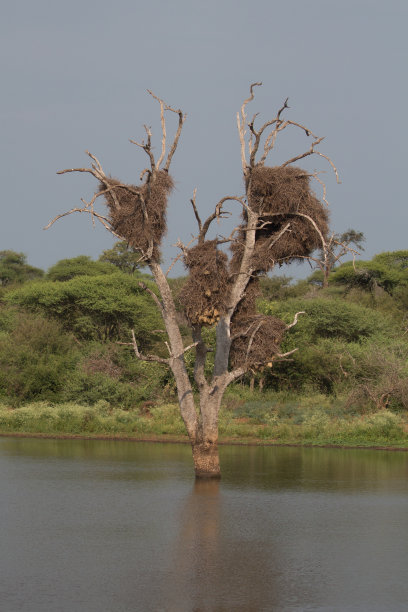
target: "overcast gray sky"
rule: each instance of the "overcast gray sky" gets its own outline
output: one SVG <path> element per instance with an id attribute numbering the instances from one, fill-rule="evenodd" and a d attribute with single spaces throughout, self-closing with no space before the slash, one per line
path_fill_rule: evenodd
<path id="1" fill-rule="evenodd" d="M 60 259 L 86 253 L 96 258 L 115 241 L 101 226 L 93 230 L 89 217 L 79 214 L 63 219 L 46 232 L 41 228 L 55 215 L 80 204 L 80 197 L 90 198 L 95 185 L 91 176 L 56 175 L 56 170 L 87 164 L 86 148 L 98 156 L 105 170 L 125 181 L 137 183 L 140 170 L 146 165 L 143 153 L 127 140 L 142 138 L 144 122 L 152 126 L 159 149 L 158 104 L 146 94 L 147 87 L 189 115 L 172 168 L 177 187 L 170 201 L 168 245 L 179 237 L 187 243 L 196 226 L 189 202 L 194 187 L 203 216 L 210 213 L 220 197 L 242 193 L 240 154 L 235 117 L 252 81 L 264 81 L 250 109 L 265 119 L 272 117 L 288 96 L 290 108 L 285 117 L 305 124 L 325 139 L 320 149 L 332 157 L 340 171 L 342 183 L 337 186 L 327 167 L 316 158 L 305 167 L 327 170 L 328 198 L 331 204 L 333 229 L 340 232 L 352 227 L 366 233 L 366 258 L 383 250 L 408 249 L 406 237 L 408 216 L 406 201 L 408 6 L 407 0 L 251 0 L 205 0 L 149 0 L 70 0 L 4 0 L 0 9 L 1 83 L 1 207 L 0 248 L 26 252 L 30 263 L 45 269 Z M 269 162 L 272 166 L 308 148 L 309 142 L 303 137 L 283 138 Z M 175 250 L 165 247 L 166 263 Z"/>

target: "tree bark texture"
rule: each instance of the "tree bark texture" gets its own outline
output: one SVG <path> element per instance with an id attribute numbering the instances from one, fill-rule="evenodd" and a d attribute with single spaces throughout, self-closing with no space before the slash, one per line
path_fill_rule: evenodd
<path id="1" fill-rule="evenodd" d="M 195 475 L 197 479 L 219 478 L 221 477 L 220 468 L 218 446 L 217 442 L 207 442 L 193 443 L 192 446 L 193 459 L 194 463 Z"/>

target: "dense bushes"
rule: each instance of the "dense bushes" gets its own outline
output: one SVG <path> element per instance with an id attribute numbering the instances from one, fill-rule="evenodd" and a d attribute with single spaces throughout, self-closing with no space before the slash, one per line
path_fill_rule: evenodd
<path id="1" fill-rule="evenodd" d="M 58 320 L 66 331 L 72 331 L 79 340 L 92 340 L 109 341 L 129 338 L 131 329 L 135 330 L 136 336 L 142 347 L 150 346 L 157 337 L 153 331 L 163 326 L 152 300 L 138 285 L 137 279 L 118 271 L 112 265 L 113 273 L 91 276 L 80 274 L 66 281 L 40 281 L 33 283 L 27 283 L 20 288 L 9 292 L 4 298 L 7 303 L 17 305 L 31 312 L 38 312 Z"/>
<path id="2" fill-rule="evenodd" d="M 118 344 L 130 341 L 130 330 L 134 329 L 140 350 L 167 356 L 162 322 L 152 299 L 138 284 L 142 280 L 149 284 L 149 278 L 138 270 L 138 256 L 122 246 L 95 262 L 84 256 L 58 262 L 43 279 L 26 264 L 24 255 L 16 254 L 22 274 L 19 281 L 3 285 L 0 306 L 0 400 L 15 407 L 30 402 L 77 402 L 90 406 L 102 401 L 109 406 L 129 410 L 174 392 L 174 384 L 167 368 L 160 364 L 137 361 L 131 346 Z M 239 386 L 258 380 L 264 390 L 279 391 L 305 396 L 318 393 L 340 400 L 346 414 L 363 413 L 387 409 L 395 411 L 408 410 L 408 337 L 406 333 L 408 300 L 407 251 L 379 254 L 370 262 L 357 262 L 355 271 L 351 264 L 343 264 L 332 274 L 331 287 L 322 290 L 306 280 L 294 284 L 287 278 L 272 277 L 260 280 L 263 296 L 258 305 L 261 312 L 278 317 L 289 323 L 296 312 L 305 311 L 296 325 L 287 334 L 282 345 L 282 352 L 299 349 L 287 359 L 275 359 L 272 367 L 254 371 Z M 380 292 L 373 291 L 369 285 L 351 280 L 363 270 L 369 270 Z M 206 343 L 212 347 L 215 342 L 215 326 L 203 331 Z M 194 351 L 188 351 L 186 357 L 188 370 L 193 379 Z M 180 278 L 170 281 L 176 297 L 186 279 Z M 186 345 L 192 341 L 184 328 Z M 213 353 L 208 354 L 208 365 L 213 358 Z"/>
<path id="3" fill-rule="evenodd" d="M 404 390 L 408 388 L 408 372 L 405 365 L 408 355 L 408 343 L 402 338 L 399 322 L 381 312 L 336 298 L 289 300 L 277 303 L 261 303 L 262 310 L 280 317 L 289 322 L 297 311 L 305 311 L 297 325 L 289 331 L 282 346 L 282 352 L 298 349 L 287 361 L 276 362 L 272 370 L 263 372 L 267 385 L 277 389 L 287 388 L 304 393 L 310 390 L 333 394 L 342 394 L 349 397 L 348 405 L 362 408 L 370 404 L 374 407 L 390 405 L 397 407 L 407 407 Z"/>
<path id="4" fill-rule="evenodd" d="M 27 313 L 6 312 L 2 311 L 3 322 L 8 318 L 7 325 L 0 337 L 0 396 L 14 405 L 31 400 L 41 400 L 60 401 L 63 397 L 64 386 L 74 370 L 80 359 L 79 352 L 72 338 L 65 334 L 58 323 L 40 316 Z"/>

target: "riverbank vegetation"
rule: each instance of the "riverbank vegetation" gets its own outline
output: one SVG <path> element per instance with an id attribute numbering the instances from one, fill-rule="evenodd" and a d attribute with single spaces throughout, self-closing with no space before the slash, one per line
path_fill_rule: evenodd
<path id="1" fill-rule="evenodd" d="M 185 431 L 177 406 L 175 385 L 165 365 L 136 360 L 130 342 L 133 329 L 140 351 L 167 356 L 163 326 L 151 296 L 141 288 L 140 283 L 154 290 L 149 276 L 139 267 L 137 255 L 118 242 L 115 248 L 102 254 L 97 262 L 83 256 L 59 262 L 46 273 L 28 265 L 24 255 L 10 251 L 0 252 L 0 432 L 127 436 L 137 438 L 161 436 L 184 438 Z M 408 447 L 408 251 L 377 254 L 372 260 L 341 264 L 331 272 L 328 287 L 323 287 L 322 275 L 317 271 L 307 279 L 295 282 L 284 276 L 263 277 L 257 307 L 260 312 L 276 316 L 289 323 L 296 312 L 303 311 L 296 326 L 289 330 L 282 345 L 282 353 L 298 350 L 286 358 L 274 360 L 273 366 L 253 370 L 230 388 L 224 397 L 219 426 L 221 440 L 263 441 L 268 442 Z M 186 279 L 181 277 L 170 281 L 177 304 Z M 180 308 L 178 314 L 186 346 L 192 342 Z M 214 326 L 205 330 L 207 344 L 214 341 Z"/>

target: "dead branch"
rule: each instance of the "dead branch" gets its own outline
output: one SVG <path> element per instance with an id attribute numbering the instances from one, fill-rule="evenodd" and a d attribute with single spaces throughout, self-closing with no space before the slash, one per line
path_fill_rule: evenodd
<path id="1" fill-rule="evenodd" d="M 199 230 L 200 233 L 202 229 L 202 222 L 200 217 L 198 211 L 196 204 L 196 198 L 197 188 L 195 188 L 193 192 L 193 197 L 190 199 L 197 222 Z"/>
<path id="2" fill-rule="evenodd" d="M 176 244 L 171 245 L 178 248 L 182 251 L 177 256 L 173 258 L 171 263 L 165 274 L 166 278 L 167 277 L 169 273 L 177 262 L 178 261 L 184 257 L 187 253 L 188 249 L 191 244 L 197 240 L 198 239 L 194 236 L 186 245 L 183 244 L 179 238 Z"/>
<path id="3" fill-rule="evenodd" d="M 176 150 L 181 133 L 181 132 L 186 116 L 185 114 L 183 115 L 182 111 L 178 110 L 180 111 L 175 111 L 173 112 L 178 112 L 179 117 L 179 121 L 177 131 L 171 148 L 168 155 L 164 170 L 168 171 L 173 156 Z"/>
<path id="4" fill-rule="evenodd" d="M 156 166 L 159 170 L 160 165 L 163 160 L 165 155 L 166 145 L 166 127 L 164 115 L 164 107 L 165 105 L 163 100 L 159 98 L 151 91 L 147 90 L 150 95 L 159 102 L 160 106 L 160 112 L 162 132 L 162 147 L 161 154 L 158 160 Z"/>
<path id="5" fill-rule="evenodd" d="M 108 219 L 102 215 L 89 208 L 89 204 L 87 202 L 84 207 L 80 208 L 74 208 L 69 211 L 60 214 L 53 218 L 43 229 L 46 230 L 50 228 L 57 220 L 64 217 L 76 212 L 85 213 L 91 214 L 91 216 L 97 218 L 106 229 L 113 235 L 120 240 L 124 239 L 114 231 L 110 225 Z"/>
<path id="6" fill-rule="evenodd" d="M 245 137 L 246 131 L 245 127 L 246 123 L 246 114 L 245 110 L 248 103 L 254 99 L 254 93 L 253 89 L 257 86 L 262 86 L 262 82 L 256 82 L 250 85 L 250 95 L 243 103 L 241 107 L 241 113 L 237 112 L 237 123 L 240 141 L 241 147 L 241 155 L 242 167 L 245 175 L 247 169 Z"/>
<path id="7" fill-rule="evenodd" d="M 144 126 L 147 136 L 147 140 L 146 144 L 144 140 L 140 143 L 132 139 L 129 139 L 129 142 L 143 149 L 150 159 L 151 171 L 154 172 L 156 168 L 156 164 L 153 153 L 151 149 L 151 136 L 152 136 L 150 127 Z"/>
<path id="8" fill-rule="evenodd" d="M 163 305 L 162 303 L 158 297 L 144 282 L 140 281 L 138 283 L 139 287 L 148 293 L 153 299 L 158 308 L 163 315 L 164 309 Z"/>
<path id="9" fill-rule="evenodd" d="M 247 349 L 246 353 L 245 362 L 247 362 L 250 351 L 251 348 L 256 334 L 257 333 L 264 322 L 262 319 L 258 324 L 253 331 L 249 340 Z"/>
<path id="10" fill-rule="evenodd" d="M 221 199 L 217 204 L 214 211 L 206 220 L 202 226 L 200 232 L 198 239 L 199 243 L 205 242 L 204 241 L 212 222 L 216 219 L 218 223 L 220 219 L 228 217 L 232 214 L 228 211 L 223 211 L 223 204 L 228 201 L 238 201 L 243 207 L 247 207 L 243 200 L 244 199 L 237 196 L 226 196 Z"/>
<path id="11" fill-rule="evenodd" d="M 286 327 L 286 331 L 287 330 L 291 328 L 297 324 L 298 320 L 298 316 L 301 314 L 306 314 L 306 312 L 304 311 L 300 311 L 295 314 L 294 319 L 292 323 L 287 325 Z"/>
<path id="12" fill-rule="evenodd" d="M 328 161 L 332 168 L 335 174 L 338 185 L 340 181 L 337 169 L 330 157 L 320 152 L 315 150 L 315 148 L 325 137 L 315 137 L 315 139 L 311 145 L 309 150 L 301 154 L 290 159 L 282 164 L 281 165 L 282 168 L 288 165 L 306 157 L 312 155 L 317 155 L 322 157 Z M 304 129 L 307 129 L 302 126 L 298 126 Z M 296 125 L 295 123 L 291 122 L 291 124 Z"/>
<path id="13" fill-rule="evenodd" d="M 170 164 L 177 147 L 181 132 L 186 116 L 180 109 L 175 109 L 167 104 L 150 90 L 147 90 L 150 95 L 159 102 L 161 115 L 162 137 L 162 145 L 161 154 L 157 162 L 156 167 L 158 171 L 165 156 L 166 146 L 166 139 L 167 137 L 164 111 L 169 111 L 178 114 L 179 118 L 178 127 L 165 164 L 163 169 L 168 172 Z"/>
<path id="14" fill-rule="evenodd" d="M 175 356 L 174 355 L 174 359 L 176 359 L 180 357 L 185 354 L 185 353 L 198 345 L 198 342 L 194 342 L 186 347 L 184 349 L 181 353 Z"/>
<path id="15" fill-rule="evenodd" d="M 143 361 L 155 362 L 164 364 L 168 366 L 170 365 L 170 359 L 162 358 L 158 356 L 154 355 L 145 355 L 140 352 L 138 348 L 137 342 L 135 336 L 134 330 L 132 328 L 131 332 L 132 336 L 132 343 L 118 342 L 116 343 L 120 345 L 131 346 L 133 349 L 137 358 Z"/>
<path id="16" fill-rule="evenodd" d="M 292 349 L 292 350 L 285 353 L 276 353 L 275 357 L 282 358 L 284 358 L 298 351 L 298 348 L 297 348 Z"/>
<path id="17" fill-rule="evenodd" d="M 322 199 L 329 208 L 329 203 L 327 199 L 326 198 L 327 190 L 326 185 L 318 176 L 318 174 L 316 170 L 315 172 L 310 175 L 322 186 L 323 194 Z"/>

